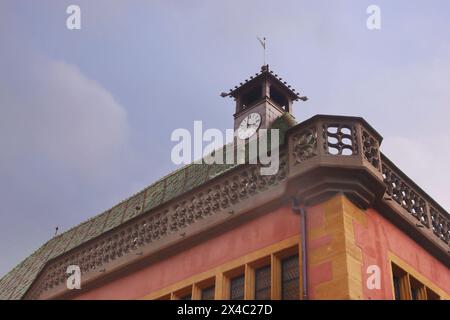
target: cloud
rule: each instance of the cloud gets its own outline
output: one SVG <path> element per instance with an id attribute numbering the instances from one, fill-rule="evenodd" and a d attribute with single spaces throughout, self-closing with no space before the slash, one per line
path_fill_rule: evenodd
<path id="1" fill-rule="evenodd" d="M 31 56 L 22 56 L 22 67 L 13 69 L 14 75 L 6 73 L 0 74 L 0 106 L 1 110 L 0 127 L 0 147 L 2 151 L 1 168 L 12 169 L 21 157 L 30 157 L 35 153 L 51 162 L 76 172 L 81 176 L 90 177 L 93 173 L 101 171 L 118 156 L 126 144 L 129 133 L 126 111 L 105 88 L 93 80 L 83 75 L 77 67 L 66 62 Z"/>
<path id="2" fill-rule="evenodd" d="M 413 180 L 448 210 L 450 206 L 450 197 L 447 190 L 447 185 L 450 178 L 450 171 L 448 167 L 448 159 L 450 159 L 450 128 L 448 124 L 449 114 L 448 105 L 450 101 L 450 93 L 448 89 L 450 84 L 450 49 L 445 57 L 439 57 L 425 62 L 418 66 L 400 69 L 385 78 L 384 90 L 379 93 L 379 105 L 384 102 L 392 106 L 392 110 L 385 113 L 386 122 L 391 126 L 390 134 L 386 136 L 381 149 L 406 172 Z M 396 123 L 399 129 L 395 130 Z"/>
<path id="3" fill-rule="evenodd" d="M 22 30 L 22 24 L 0 19 L 0 25 L 8 26 L 0 29 L 0 146 L 0 197 L 2 205 L 0 210 L 2 243 L 0 247 L 0 277 L 50 237 L 57 224 L 62 231 L 112 205 L 117 198 L 129 192 L 130 184 L 122 179 L 135 156 L 129 142 L 130 129 L 125 108 L 105 87 L 85 74 L 74 64 L 45 56 L 33 47 L 28 34 Z M 15 30 L 14 35 L 10 35 L 8 30 Z M 0 11 L 0 17 L 8 16 Z"/>

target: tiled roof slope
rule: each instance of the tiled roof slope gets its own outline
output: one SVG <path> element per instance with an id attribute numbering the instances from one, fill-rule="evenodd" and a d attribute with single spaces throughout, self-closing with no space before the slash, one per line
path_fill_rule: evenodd
<path id="1" fill-rule="evenodd" d="M 224 164 L 190 164 L 166 176 L 139 192 L 108 210 L 51 239 L 7 274 L 0 281 L 0 300 L 22 298 L 39 273 L 48 261 L 118 226 L 127 221 L 201 185 L 213 178 L 226 172 L 236 166 Z M 273 127 L 280 128 L 280 139 L 284 140 L 284 132 L 296 122 L 290 115 L 285 115 L 276 120 Z"/>
<path id="2" fill-rule="evenodd" d="M 27 258 L 0 280 L 0 299 L 20 299 L 26 291 L 46 262 L 88 241 L 136 216 L 170 200 L 194 188 L 203 184 L 213 177 L 225 172 L 233 166 L 229 165 L 221 165 L 191 164 L 161 179 L 142 191 L 125 200 L 108 210 L 51 239 L 29 257 Z"/>

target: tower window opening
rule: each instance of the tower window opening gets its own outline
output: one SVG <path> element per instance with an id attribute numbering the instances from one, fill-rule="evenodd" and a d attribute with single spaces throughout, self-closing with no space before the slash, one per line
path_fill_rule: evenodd
<path id="1" fill-rule="evenodd" d="M 262 87 L 263 86 L 259 85 L 249 90 L 242 98 L 242 110 L 244 110 L 253 105 L 259 100 L 261 99 L 262 95 Z"/>
<path id="2" fill-rule="evenodd" d="M 272 85 L 270 87 L 270 98 L 278 105 L 284 108 L 286 110 L 289 104 L 288 100 L 277 88 Z"/>

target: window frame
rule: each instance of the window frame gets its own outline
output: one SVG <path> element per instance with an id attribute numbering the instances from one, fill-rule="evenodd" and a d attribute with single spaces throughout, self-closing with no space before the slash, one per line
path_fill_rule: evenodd
<path id="1" fill-rule="evenodd" d="M 191 299 L 189 300 L 193 300 L 193 287 L 194 286 L 190 285 L 176 291 L 171 294 L 171 300 L 181 300 L 181 298 L 186 297 L 184 296 L 190 295 Z"/>
<path id="2" fill-rule="evenodd" d="M 263 261 L 257 265 L 253 265 L 252 268 L 253 276 L 252 274 L 253 280 L 252 278 L 253 282 L 250 284 L 252 285 L 250 289 L 252 294 L 250 298 L 248 299 L 254 300 L 256 299 L 257 279 L 256 274 L 257 276 L 257 271 L 263 268 L 268 268 L 269 272 L 269 299 L 271 298 L 272 286 L 272 277 L 273 279 L 272 272 L 270 256 L 269 256 L 267 257 L 266 257 L 264 261 Z"/>
<path id="3" fill-rule="evenodd" d="M 223 273 L 223 288 L 224 290 L 222 295 L 222 299 L 226 300 L 230 300 L 231 298 L 231 283 L 232 279 L 243 276 L 244 278 L 244 284 L 243 301 L 244 299 L 245 301 L 247 288 L 246 287 L 246 278 L 245 265 L 243 265 L 231 270 Z"/>
<path id="4" fill-rule="evenodd" d="M 215 277 L 210 277 L 212 278 L 209 278 L 193 284 L 193 300 L 203 300 L 202 298 L 203 290 L 207 289 L 211 287 L 214 287 L 214 299 L 212 300 L 215 300 L 216 294 L 216 281 Z"/>
<path id="5" fill-rule="evenodd" d="M 391 272 L 390 276 L 390 280 L 392 288 L 392 296 L 395 301 L 396 299 L 394 280 L 394 275 L 400 279 L 400 300 L 414 300 L 413 289 L 417 289 L 418 293 L 417 300 L 435 300 L 448 299 L 448 295 L 445 292 L 432 282 L 423 276 L 408 264 L 393 254 L 389 252 L 389 263 Z"/>

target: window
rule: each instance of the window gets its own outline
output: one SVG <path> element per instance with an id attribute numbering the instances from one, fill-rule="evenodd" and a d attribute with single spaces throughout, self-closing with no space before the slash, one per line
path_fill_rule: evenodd
<path id="1" fill-rule="evenodd" d="M 412 300 L 427 300 L 426 293 L 426 289 L 424 285 L 417 280 L 411 276 L 408 277 L 410 277 L 410 281 L 411 291 Z"/>
<path id="2" fill-rule="evenodd" d="M 394 295 L 396 300 L 400 300 L 401 298 L 401 278 L 397 275 L 394 274 L 393 277 Z"/>
<path id="3" fill-rule="evenodd" d="M 300 281 L 299 272 L 300 262 L 299 258 L 300 254 L 299 237 L 296 236 L 244 256 L 216 267 L 212 270 L 206 271 L 200 275 L 195 275 L 154 293 L 146 298 L 151 299 L 194 300 L 209 300 L 220 299 L 241 300 L 300 299 Z"/>
<path id="4" fill-rule="evenodd" d="M 201 300 L 214 300 L 215 290 L 215 286 L 213 285 L 214 286 L 210 286 L 201 290 Z"/>
<path id="5" fill-rule="evenodd" d="M 241 110 L 244 110 L 252 106 L 261 99 L 262 99 L 262 86 L 260 85 L 251 89 L 246 93 L 242 96 L 241 106 Z"/>
<path id="6" fill-rule="evenodd" d="M 283 259 L 281 262 L 281 277 L 282 279 L 281 284 L 282 300 L 292 300 L 299 299 L 299 257 L 300 256 L 296 255 L 291 257 Z"/>
<path id="7" fill-rule="evenodd" d="M 171 299 L 178 300 L 192 300 L 192 286 L 187 286 L 189 287 L 185 287 L 178 291 L 173 293 Z"/>
<path id="8" fill-rule="evenodd" d="M 179 297 L 179 300 L 190 300 L 192 299 L 192 295 L 190 294 L 191 293 L 187 294 L 183 296 Z"/>
<path id="9" fill-rule="evenodd" d="M 393 264 L 392 266 L 394 291 L 395 299 L 400 300 L 409 300 L 410 298 L 410 291 L 408 277 L 407 273 L 404 270 Z"/>
<path id="10" fill-rule="evenodd" d="M 244 292 L 245 278 L 244 274 L 239 276 L 235 277 L 230 280 L 230 300 L 243 300 L 244 298 Z"/>
<path id="11" fill-rule="evenodd" d="M 262 267 L 255 270 L 255 292 L 254 296 L 256 300 L 267 300 L 271 298 L 271 285 L 270 287 L 271 279 L 271 271 L 270 264 L 266 266 Z"/>
<path id="12" fill-rule="evenodd" d="M 288 100 L 284 94 L 282 92 L 272 85 L 270 87 L 270 98 L 277 104 L 281 107 L 286 108 L 289 104 Z"/>
<path id="13" fill-rule="evenodd" d="M 439 300 L 440 296 L 432 290 L 426 286 L 420 281 L 397 265 L 392 262 L 392 279 L 393 283 L 394 295 L 395 300 Z"/>
<path id="14" fill-rule="evenodd" d="M 426 289 L 427 295 L 427 299 L 430 300 L 440 300 L 440 296 L 436 293 L 430 289 L 428 288 Z"/>

